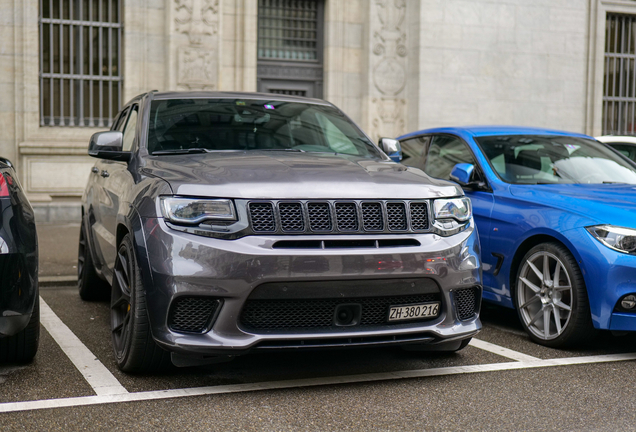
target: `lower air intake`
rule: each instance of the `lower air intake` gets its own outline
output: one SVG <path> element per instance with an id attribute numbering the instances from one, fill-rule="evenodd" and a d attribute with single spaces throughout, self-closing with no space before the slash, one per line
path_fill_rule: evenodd
<path id="1" fill-rule="evenodd" d="M 453 292 L 456 311 L 460 320 L 467 320 L 476 316 L 478 312 L 480 303 L 480 296 L 481 292 L 479 288 L 475 287 L 473 288 L 469 288 L 456 290 Z"/>
<path id="2" fill-rule="evenodd" d="M 220 305 L 220 300 L 214 298 L 204 297 L 180 297 L 173 302 L 169 316 L 168 323 L 170 329 L 177 332 L 198 333 L 202 333 L 208 330 L 212 324 L 212 320 L 216 313 Z"/>

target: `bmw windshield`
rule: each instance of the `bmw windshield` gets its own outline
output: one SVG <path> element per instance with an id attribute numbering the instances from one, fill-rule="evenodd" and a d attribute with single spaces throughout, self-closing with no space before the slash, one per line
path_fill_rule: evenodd
<path id="1" fill-rule="evenodd" d="M 502 135 L 475 138 L 490 163 L 501 179 L 511 184 L 536 184 L 569 183 L 591 184 L 614 183 L 636 184 L 636 165 L 630 163 L 602 144 L 593 140 L 567 136 L 521 135 Z"/>
<path id="2" fill-rule="evenodd" d="M 164 155 L 180 153 L 199 153 L 217 151 L 276 151 L 334 153 L 377 159 L 382 158 L 382 154 L 352 122 L 338 110 L 331 106 L 280 101 L 225 99 L 169 99 L 152 101 L 151 106 L 148 141 L 148 152 L 153 155 Z"/>

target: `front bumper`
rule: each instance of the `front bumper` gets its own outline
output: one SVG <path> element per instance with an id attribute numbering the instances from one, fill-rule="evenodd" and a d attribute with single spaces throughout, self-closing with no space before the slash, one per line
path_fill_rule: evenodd
<path id="1" fill-rule="evenodd" d="M 569 237 L 580 256 L 579 261 L 586 284 L 594 326 L 600 329 L 622 331 L 636 331 L 636 312 L 627 312 L 619 310 L 617 305 L 621 298 L 628 294 L 636 294 L 636 256 L 623 253 L 610 249 L 595 239 L 583 228 L 569 231 Z"/>
<path id="2" fill-rule="evenodd" d="M 248 236 L 233 241 L 203 237 L 172 230 L 160 218 L 143 219 L 142 227 L 144 243 L 137 242 L 137 252 L 147 294 L 148 313 L 153 336 L 157 343 L 170 351 L 183 354 L 214 355 L 239 355 L 254 349 L 305 348 L 443 342 L 471 337 L 481 329 L 478 313 L 481 296 L 481 270 L 478 236 L 473 223 L 464 231 L 448 238 L 434 234 L 384 235 L 382 239 L 409 237 L 418 241 L 420 245 L 382 248 L 310 249 L 273 249 L 273 245 L 281 236 Z M 369 297 L 383 297 L 406 293 L 410 280 L 415 288 L 425 281 L 426 286 L 436 286 L 441 304 L 441 313 L 435 318 L 424 321 L 389 324 L 330 326 L 320 328 L 248 329 L 241 321 L 241 315 L 247 301 L 257 288 L 272 284 L 297 286 L 294 296 L 303 297 L 303 287 L 324 283 L 326 294 L 307 294 L 319 298 L 336 297 L 346 303 L 356 302 L 361 295 L 348 288 L 352 285 L 364 286 L 366 280 L 369 285 Z M 213 323 L 201 333 L 178 332 L 171 329 L 169 319 L 172 302 L 184 297 L 207 297 L 219 300 L 220 308 L 216 311 Z M 469 318 L 458 315 L 454 291 L 472 288 L 476 293 L 475 313 Z M 372 235 L 340 236 L 336 239 L 368 240 Z M 294 236 L 295 240 L 315 240 L 317 236 Z M 335 239 L 335 236 L 319 236 L 324 240 Z"/>

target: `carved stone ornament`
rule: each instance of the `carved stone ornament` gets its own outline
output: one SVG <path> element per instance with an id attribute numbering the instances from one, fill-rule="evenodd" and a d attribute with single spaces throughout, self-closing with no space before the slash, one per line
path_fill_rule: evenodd
<path id="1" fill-rule="evenodd" d="M 373 41 L 372 50 L 373 57 L 372 76 L 372 93 L 378 96 L 372 98 L 372 133 L 377 139 L 381 136 L 397 136 L 404 132 L 406 113 L 406 101 L 402 95 L 406 86 L 406 59 L 407 55 L 406 40 L 406 31 L 403 27 L 406 15 L 406 0 L 375 0 L 371 7 L 375 9 L 372 14 Z"/>
<path id="2" fill-rule="evenodd" d="M 218 20 L 219 0 L 174 0 L 175 4 L 175 19 L 176 31 L 187 35 L 191 45 L 202 45 L 204 37 L 215 35 L 218 30 Z"/>
<path id="3" fill-rule="evenodd" d="M 216 53 L 210 49 L 190 48 L 183 48 L 178 53 L 178 85 L 186 88 L 190 90 L 214 90 L 217 79 L 217 66 Z"/>

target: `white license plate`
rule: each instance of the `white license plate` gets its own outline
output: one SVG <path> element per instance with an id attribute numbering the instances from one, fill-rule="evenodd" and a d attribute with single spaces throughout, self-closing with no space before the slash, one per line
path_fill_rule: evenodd
<path id="1" fill-rule="evenodd" d="M 426 303 L 403 306 L 391 306 L 389 310 L 388 322 L 392 321 L 407 320 L 430 317 L 435 317 L 439 314 L 440 302 L 429 302 L 431 303 Z"/>

